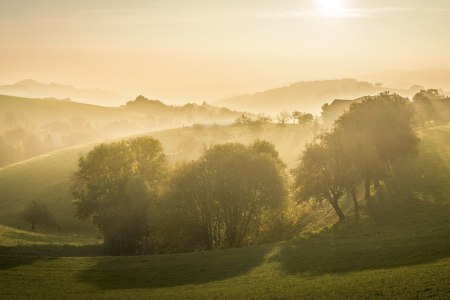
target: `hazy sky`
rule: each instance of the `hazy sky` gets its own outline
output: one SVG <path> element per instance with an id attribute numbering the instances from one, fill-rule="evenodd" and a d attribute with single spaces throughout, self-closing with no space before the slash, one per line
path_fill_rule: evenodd
<path id="1" fill-rule="evenodd" d="M 450 0 L 229 0 L 225 1 L 207 0 L 131 0 L 125 1 L 103 0 L 76 1 L 46 0 L 0 0 L 0 85 L 28 78 L 46 82 L 60 82 L 82 87 L 98 87 L 130 95 L 143 94 L 151 98 L 159 98 L 168 102 L 202 100 L 210 101 L 225 96 L 275 87 L 301 80 L 346 77 L 390 69 L 450 68 Z"/>

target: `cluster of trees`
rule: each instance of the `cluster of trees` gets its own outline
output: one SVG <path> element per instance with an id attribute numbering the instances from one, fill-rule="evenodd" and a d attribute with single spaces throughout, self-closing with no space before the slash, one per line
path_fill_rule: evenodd
<path id="1" fill-rule="evenodd" d="M 300 164 L 292 172 L 294 179 L 294 196 L 300 203 L 312 199 L 319 202 L 328 201 L 337 214 L 341 221 L 346 218 L 339 204 L 339 200 L 346 193 L 352 197 L 356 213 L 359 209 L 357 195 L 360 185 L 364 185 L 365 200 L 371 199 L 371 186 L 379 187 L 381 181 L 391 176 L 391 167 L 394 162 L 417 152 L 418 139 L 413 130 L 413 108 L 409 100 L 394 94 L 383 93 L 374 97 L 367 97 L 361 102 L 352 104 L 349 109 L 336 121 L 333 129 L 321 135 L 313 142 L 307 145 Z"/>
<path id="2" fill-rule="evenodd" d="M 151 246 L 151 230 L 154 224 L 152 207 L 161 196 L 163 184 L 167 178 L 168 164 L 160 142 L 150 137 L 144 137 L 107 144 L 102 144 L 96 147 L 85 156 L 79 159 L 79 169 L 75 175 L 75 181 L 73 194 L 77 200 L 77 216 L 81 219 L 91 219 L 103 237 L 106 248 L 112 252 L 123 253 L 132 253 Z"/>
<path id="3" fill-rule="evenodd" d="M 188 245 L 199 246 L 204 249 L 208 249 L 228 247 L 238 247 L 242 245 L 257 242 L 267 233 L 261 225 L 269 223 L 275 219 L 286 198 L 287 192 L 285 176 L 285 167 L 273 145 L 267 142 L 258 140 L 249 146 L 233 143 L 218 145 L 205 149 L 202 156 L 196 161 L 179 165 L 174 171 L 169 183 L 165 202 L 166 220 L 170 221 L 170 234 L 166 236 L 168 243 L 175 241 L 185 240 Z"/>
<path id="4" fill-rule="evenodd" d="M 287 111 L 282 111 L 276 115 L 276 119 L 278 123 L 281 127 L 285 125 L 292 120 L 293 124 L 301 124 L 305 125 L 313 122 L 315 119 L 313 115 L 309 113 L 306 113 L 296 110 L 291 113 Z M 264 113 L 261 113 L 255 116 L 251 116 L 247 114 L 243 114 L 234 120 L 234 124 L 243 126 L 256 127 L 260 128 L 262 125 L 267 124 L 272 122 L 272 118 Z"/>
<path id="5" fill-rule="evenodd" d="M 260 225 L 277 221 L 287 195 L 285 166 L 281 161 L 273 145 L 263 141 L 256 141 L 248 146 L 233 143 L 213 146 L 204 149 L 203 154 L 198 160 L 180 165 L 169 172 L 167 160 L 160 142 L 150 137 L 142 137 L 125 141 L 100 145 L 79 160 L 79 169 L 75 175 L 76 180 L 73 191 L 76 200 L 78 217 L 91 220 L 103 237 L 106 248 L 113 253 L 136 253 L 146 251 L 157 251 L 205 249 L 240 246 L 244 244 L 255 243 L 270 236 L 272 227 L 280 231 L 280 227 L 272 226 L 267 231 Z"/>
<path id="6" fill-rule="evenodd" d="M 416 94 L 413 98 L 413 103 L 415 107 L 416 111 L 416 122 L 419 124 L 424 126 L 428 124 L 450 122 L 450 98 L 446 97 L 443 92 L 436 89 L 429 89 L 427 90 L 422 90 Z"/>
<path id="7" fill-rule="evenodd" d="M 301 124 L 305 125 L 314 121 L 314 117 L 311 113 L 306 113 L 296 110 L 291 113 L 287 111 L 283 111 L 278 114 L 277 117 L 278 123 L 282 126 L 286 124 L 290 120 L 292 120 L 294 125 L 297 124 Z"/>
<path id="8" fill-rule="evenodd" d="M 249 145 L 231 143 L 205 147 L 202 154 L 197 160 L 180 164 L 171 170 L 160 142 L 150 137 L 142 137 L 98 146 L 79 160 L 79 167 L 73 189 L 79 218 L 92 220 L 103 237 L 106 248 L 113 253 L 137 253 L 147 251 L 185 251 L 197 249 L 236 247 L 287 238 L 295 234 L 297 224 L 286 216 L 292 199 L 300 203 L 312 201 L 319 202 L 328 201 L 342 221 L 346 216 L 340 205 L 340 201 L 346 193 L 352 198 L 357 213 L 359 208 L 358 191 L 364 190 L 366 199 L 371 198 L 371 187 L 379 185 L 391 175 L 391 167 L 394 162 L 416 152 L 418 141 L 412 126 L 414 109 L 409 100 L 394 94 L 384 93 L 351 105 L 350 109 L 337 120 L 333 129 L 320 135 L 311 143 L 307 145 L 300 163 L 289 175 L 274 146 L 268 142 L 257 140 Z M 243 115 L 236 121 L 243 125 L 256 121 Z"/>
<path id="9" fill-rule="evenodd" d="M 125 110 L 146 115 L 146 118 L 165 127 L 168 125 L 176 125 L 180 123 L 180 121 L 184 122 L 188 125 L 201 122 L 209 123 L 214 122 L 226 122 L 234 119 L 241 114 L 240 112 L 231 110 L 224 107 L 213 106 L 205 102 L 199 105 L 194 103 L 188 103 L 182 106 L 167 105 L 159 100 L 152 100 L 140 95 L 135 98 L 135 100 L 129 101 L 122 108 Z"/>

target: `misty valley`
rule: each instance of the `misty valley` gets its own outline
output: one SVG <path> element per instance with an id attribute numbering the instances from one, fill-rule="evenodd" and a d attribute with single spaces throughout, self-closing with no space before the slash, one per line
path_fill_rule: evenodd
<path id="1" fill-rule="evenodd" d="M 450 69 L 448 32 L 450 4 L 443 0 L 407 1 L 300 0 L 296 1 L 100 1 L 0 1 L 0 222 L 0 299 L 450 299 Z"/>

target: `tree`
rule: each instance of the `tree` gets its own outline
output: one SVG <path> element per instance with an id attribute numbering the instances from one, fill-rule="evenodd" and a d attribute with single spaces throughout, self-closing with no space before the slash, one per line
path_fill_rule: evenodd
<path id="1" fill-rule="evenodd" d="M 435 89 L 429 89 L 427 90 L 422 90 L 413 96 L 413 102 L 416 109 L 418 120 L 423 126 L 426 122 L 433 121 L 440 121 L 441 117 L 435 104 L 437 100 L 442 100 L 446 98 L 444 94 L 442 94 L 439 90 Z"/>
<path id="2" fill-rule="evenodd" d="M 104 244 L 109 251 L 117 254 L 138 252 L 150 247 L 149 243 L 151 232 L 151 206 L 158 198 L 162 192 L 167 173 L 167 161 L 160 142 L 150 137 L 142 137 L 108 144 L 101 144 L 79 159 L 78 170 L 75 175 L 75 184 L 73 188 L 73 194 L 76 199 L 77 215 L 80 219 L 90 219 L 102 235 L 104 239 Z"/>
<path id="3" fill-rule="evenodd" d="M 327 200 L 333 208 L 341 221 L 346 218 L 339 205 L 339 201 L 345 192 L 346 186 L 344 172 L 345 166 L 344 161 L 339 155 L 339 151 L 337 151 L 334 144 L 329 142 L 330 134 L 323 134 L 320 138 L 312 143 L 306 145 L 300 164 L 292 172 L 294 179 L 293 189 L 295 198 L 299 203 L 306 202 L 312 199 L 318 202 L 322 202 L 323 200 Z"/>
<path id="4" fill-rule="evenodd" d="M 294 111 L 293 111 L 291 115 L 293 122 L 294 126 L 295 125 L 297 120 L 299 120 L 302 114 L 303 113 L 297 110 L 296 110 Z"/>
<path id="5" fill-rule="evenodd" d="M 180 220 L 179 230 L 191 236 L 201 248 L 206 249 L 225 247 L 240 247 L 246 240 L 247 244 L 258 235 L 260 222 L 264 211 L 278 208 L 284 200 L 286 195 L 284 172 L 284 165 L 279 159 L 278 154 L 275 149 L 270 143 L 262 141 L 256 141 L 248 146 L 233 143 L 218 145 L 205 149 L 199 160 L 179 166 L 169 184 L 169 193 L 167 197 L 170 209 L 175 215 L 170 218 Z M 177 232 L 177 236 L 184 235 Z"/>
<path id="6" fill-rule="evenodd" d="M 45 204 L 39 203 L 35 201 L 31 201 L 25 208 L 21 213 L 21 218 L 25 221 L 31 224 L 31 230 L 34 231 L 37 225 L 41 225 L 49 227 L 56 227 L 59 231 L 59 227 L 53 215 L 49 210 Z"/>
<path id="7" fill-rule="evenodd" d="M 247 114 L 243 114 L 237 118 L 236 119 L 234 122 L 234 124 L 242 126 L 247 125 L 252 121 L 251 116 L 250 118 Z"/>
<path id="8" fill-rule="evenodd" d="M 348 142 L 354 143 L 353 151 L 351 155 L 364 177 L 365 185 L 365 198 L 370 199 L 370 188 L 372 181 L 376 187 L 379 185 L 379 181 L 388 176 L 393 162 L 417 151 L 418 139 L 412 127 L 413 121 L 413 110 L 409 100 L 396 94 L 390 94 L 386 92 L 373 97 L 368 97 L 359 103 L 353 103 L 347 112 L 342 115 L 335 123 L 335 131 L 340 132 L 348 137 Z"/>
<path id="9" fill-rule="evenodd" d="M 279 123 L 281 127 L 284 127 L 285 125 L 291 117 L 291 115 L 286 111 L 281 111 L 277 116 L 278 123 Z"/>
<path id="10" fill-rule="evenodd" d="M 308 113 L 302 113 L 299 117 L 299 125 L 301 122 L 304 126 L 305 125 L 313 121 L 314 121 L 314 116 L 312 114 Z"/>
<path id="11" fill-rule="evenodd" d="M 358 166 L 356 157 L 360 154 L 362 147 L 353 141 L 354 137 L 341 130 L 335 128 L 330 134 L 324 136 L 329 146 L 342 163 L 344 167 L 339 170 L 340 182 L 348 195 L 350 195 L 353 201 L 355 214 L 359 216 L 359 206 L 357 196 L 357 191 L 363 177 L 362 175 L 361 168 Z"/>
<path id="12" fill-rule="evenodd" d="M 313 115 L 309 113 L 306 113 L 296 110 L 292 112 L 291 116 L 295 124 L 296 119 L 297 121 L 298 122 L 296 123 L 305 125 L 315 120 Z"/>

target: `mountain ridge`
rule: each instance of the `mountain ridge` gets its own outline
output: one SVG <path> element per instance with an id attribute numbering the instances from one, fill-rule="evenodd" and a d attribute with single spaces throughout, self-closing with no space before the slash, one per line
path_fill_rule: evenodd
<path id="1" fill-rule="evenodd" d="M 12 84 L 0 85 L 0 94 L 22 97 L 35 98 L 52 98 L 65 100 L 70 99 L 71 101 L 102 106 L 117 106 L 125 104 L 127 97 L 118 93 L 96 88 L 78 88 L 71 85 L 52 82 L 48 83 L 44 83 L 33 79 L 25 79 Z"/>

